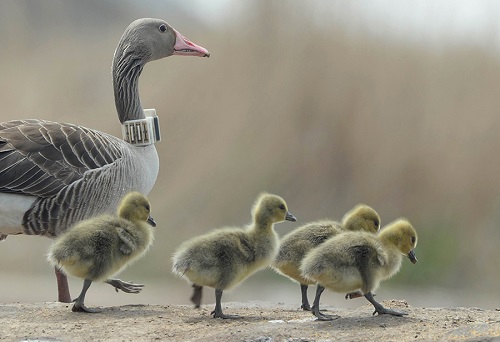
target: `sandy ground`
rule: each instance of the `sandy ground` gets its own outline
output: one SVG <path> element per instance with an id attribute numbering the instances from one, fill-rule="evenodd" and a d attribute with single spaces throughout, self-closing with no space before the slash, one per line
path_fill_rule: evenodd
<path id="1" fill-rule="evenodd" d="M 390 300 L 382 302 L 385 306 L 405 311 L 410 314 L 404 317 L 382 316 L 372 316 L 372 307 L 368 304 L 352 309 L 324 308 L 342 317 L 336 320 L 328 322 L 317 321 L 309 312 L 303 312 L 294 306 L 264 302 L 242 302 L 223 303 L 224 313 L 242 315 L 241 319 L 233 320 L 214 319 L 210 315 L 213 305 L 203 305 L 199 311 L 188 305 L 129 305 L 109 307 L 102 307 L 102 313 L 88 314 L 71 312 L 71 305 L 61 303 L 9 304 L 0 304 L 0 340 L 5 341 L 206 341 L 325 341 L 333 340 L 354 341 L 410 341 L 451 340 L 500 341 L 500 309 L 492 310 L 485 310 L 477 308 L 427 308 L 410 306 L 403 300 Z"/>

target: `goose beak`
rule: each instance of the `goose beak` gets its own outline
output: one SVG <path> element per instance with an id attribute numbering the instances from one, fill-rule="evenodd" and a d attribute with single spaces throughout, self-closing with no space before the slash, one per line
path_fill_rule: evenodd
<path id="1" fill-rule="evenodd" d="M 147 221 L 152 227 L 156 227 L 156 223 L 154 219 L 150 216 L 149 216 L 147 220 Z"/>
<path id="2" fill-rule="evenodd" d="M 176 36 L 176 42 L 175 42 L 173 55 L 193 56 L 204 57 L 210 57 L 210 54 L 207 49 L 193 43 L 186 38 L 174 29 Z"/>
<path id="3" fill-rule="evenodd" d="M 297 221 L 296 217 L 295 217 L 289 212 L 287 212 L 286 215 L 285 220 L 295 222 Z"/>
<path id="4" fill-rule="evenodd" d="M 407 255 L 410 260 L 413 264 L 417 263 L 418 260 L 417 260 L 414 250 L 412 250 L 407 254 L 409 255 Z"/>

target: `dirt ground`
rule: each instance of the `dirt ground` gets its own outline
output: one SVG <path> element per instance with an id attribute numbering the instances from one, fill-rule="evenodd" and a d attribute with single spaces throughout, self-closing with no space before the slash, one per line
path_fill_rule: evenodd
<path id="1" fill-rule="evenodd" d="M 102 313 L 88 314 L 71 312 L 71 305 L 59 303 L 15 304 L 0 304 L 0 341 L 7 341 L 217 341 L 327 341 L 331 340 L 356 341 L 414 341 L 447 340 L 500 341 L 500 309 L 492 310 L 485 310 L 477 308 L 433 308 L 411 307 L 404 301 L 383 301 L 384 306 L 405 311 L 410 314 L 404 317 L 382 316 L 372 316 L 372 305 L 363 305 L 356 309 L 343 309 L 327 308 L 333 313 L 340 315 L 339 319 L 328 322 L 319 322 L 309 313 L 288 305 L 261 302 L 239 303 L 223 303 L 224 313 L 244 316 L 236 320 L 226 320 L 210 318 L 211 305 L 204 305 L 200 310 L 184 305 L 129 305 L 113 307 L 103 307 Z"/>

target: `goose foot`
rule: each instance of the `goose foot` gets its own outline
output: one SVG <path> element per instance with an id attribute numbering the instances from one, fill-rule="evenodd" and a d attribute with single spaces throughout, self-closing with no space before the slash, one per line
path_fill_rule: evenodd
<path id="1" fill-rule="evenodd" d="M 135 284 L 131 282 L 126 282 L 122 281 L 119 279 L 109 279 L 104 282 L 108 284 L 114 286 L 117 293 L 119 289 L 120 290 L 126 293 L 131 293 L 135 294 L 140 293 L 142 289 L 145 286 L 142 284 Z"/>
<path id="2" fill-rule="evenodd" d="M 94 313 L 98 313 L 102 312 L 102 310 L 94 308 L 89 308 L 87 307 L 82 303 L 75 302 L 75 303 L 72 308 L 72 311 L 75 312 L 79 312 Z"/>
<path id="3" fill-rule="evenodd" d="M 231 315 L 227 315 L 223 314 L 221 305 L 221 301 L 223 290 L 221 289 L 216 289 L 215 292 L 216 304 L 214 310 L 210 314 L 214 317 L 212 318 L 232 319 L 237 319 L 241 318 L 241 316 Z"/>
<path id="4" fill-rule="evenodd" d="M 372 294 L 369 291 L 368 293 L 364 295 L 367 300 L 374 306 L 375 310 L 374 309 L 373 315 L 377 314 L 381 315 L 383 314 L 387 314 L 395 316 L 402 316 L 407 315 L 409 314 L 405 312 L 401 312 L 390 309 L 388 309 L 384 307 L 374 299 Z"/>
<path id="5" fill-rule="evenodd" d="M 195 284 L 192 285 L 193 289 L 193 293 L 189 300 L 195 304 L 195 308 L 197 309 L 200 308 L 202 296 L 202 291 L 203 287 L 199 285 Z"/>
<path id="6" fill-rule="evenodd" d="M 214 310 L 211 313 L 212 317 L 214 318 L 231 319 L 239 319 L 243 317 L 236 315 L 227 315 L 222 313 L 224 312 L 220 311 Z"/>
<path id="7" fill-rule="evenodd" d="M 335 315 L 328 315 L 321 312 L 319 308 L 319 304 L 321 295 L 325 288 L 317 283 L 316 293 L 313 305 L 311 309 L 312 314 L 317 317 L 318 320 L 323 321 L 329 321 L 334 320 L 339 318 L 341 316 Z"/>

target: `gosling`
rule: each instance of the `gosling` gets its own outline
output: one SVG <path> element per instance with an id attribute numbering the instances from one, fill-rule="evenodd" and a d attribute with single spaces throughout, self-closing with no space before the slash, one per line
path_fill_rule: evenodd
<path id="1" fill-rule="evenodd" d="M 301 309 L 310 311 L 319 318 L 324 315 L 315 307 L 311 308 L 308 300 L 307 293 L 308 286 L 316 283 L 303 277 L 300 270 L 301 263 L 305 255 L 312 249 L 323 243 L 328 239 L 344 231 L 366 231 L 372 233 L 376 233 L 380 227 L 380 217 L 374 209 L 364 204 L 358 204 L 343 216 L 341 222 L 329 220 L 324 220 L 312 222 L 296 229 L 282 238 L 279 250 L 277 256 L 272 265 L 277 272 L 282 274 L 299 283 L 301 288 L 302 300 Z M 320 286 L 316 289 L 322 292 L 325 289 Z"/>
<path id="2" fill-rule="evenodd" d="M 133 261 L 144 255 L 153 242 L 153 231 L 151 227 L 155 227 L 156 223 L 150 215 L 150 204 L 146 197 L 137 192 L 131 192 L 124 197 L 118 207 L 117 216 L 103 215 L 79 222 L 58 238 L 49 250 L 48 259 L 51 264 L 74 276 L 84 279 L 83 287 L 72 308 L 72 312 L 100 312 L 100 309 L 87 308 L 84 304 L 85 294 L 93 281 L 103 281 L 127 293 L 139 293 L 144 285 L 126 282 L 110 277 L 118 273 Z"/>
<path id="3" fill-rule="evenodd" d="M 301 270 L 304 277 L 335 292 L 348 292 L 345 299 L 363 296 L 376 308 L 373 314 L 388 314 L 398 316 L 406 315 L 407 313 L 395 311 L 384 307 L 374 299 L 373 293 L 379 286 L 380 282 L 393 276 L 400 270 L 402 262 L 402 256 L 406 255 L 414 265 L 417 261 L 414 250 L 417 244 L 417 233 L 410 223 L 405 219 L 399 219 L 385 226 L 378 234 L 372 234 L 365 232 L 345 232 L 333 237 L 307 254 L 302 263 Z M 316 296 L 313 305 L 319 308 L 319 296 Z"/>
<path id="4" fill-rule="evenodd" d="M 200 288 L 205 285 L 215 289 L 216 305 L 211 314 L 214 318 L 232 319 L 240 316 L 226 315 L 222 312 L 221 301 L 223 291 L 233 287 L 258 270 L 270 265 L 276 254 L 279 244 L 279 238 L 273 228 L 274 223 L 286 220 L 295 222 L 296 218 L 288 211 L 286 203 L 280 196 L 264 193 L 258 197 L 252 209 L 253 222 L 247 228 L 228 227 L 219 229 L 204 235 L 196 237 L 183 243 L 173 255 L 173 266 L 172 271 Z"/>

